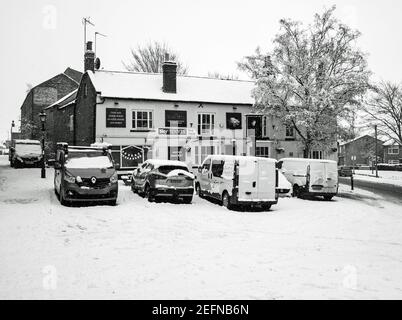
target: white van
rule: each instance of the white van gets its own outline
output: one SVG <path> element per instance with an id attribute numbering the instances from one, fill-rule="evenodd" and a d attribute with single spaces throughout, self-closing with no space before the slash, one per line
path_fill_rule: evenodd
<path id="1" fill-rule="evenodd" d="M 325 200 L 331 200 L 338 192 L 338 173 L 336 161 L 299 158 L 283 158 L 278 161 L 278 167 L 291 184 L 293 189 L 293 196 L 299 197 L 303 195 L 308 195 L 323 196 Z"/>
<path id="2" fill-rule="evenodd" d="M 278 195 L 276 191 L 278 184 L 278 176 L 276 168 L 276 160 L 272 159 L 241 156 L 212 155 L 207 157 L 199 168 L 195 184 L 197 192 L 200 197 L 208 196 L 222 201 L 222 205 L 230 209 L 236 206 L 256 206 L 261 207 L 265 210 L 269 210 L 272 204 L 277 204 L 278 200 Z"/>

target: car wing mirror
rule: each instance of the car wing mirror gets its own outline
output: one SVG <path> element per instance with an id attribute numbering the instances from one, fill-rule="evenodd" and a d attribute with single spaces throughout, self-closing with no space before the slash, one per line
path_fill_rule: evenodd
<path id="1" fill-rule="evenodd" d="M 198 172 L 201 173 L 202 173 L 202 168 L 200 167 L 198 167 Z"/>

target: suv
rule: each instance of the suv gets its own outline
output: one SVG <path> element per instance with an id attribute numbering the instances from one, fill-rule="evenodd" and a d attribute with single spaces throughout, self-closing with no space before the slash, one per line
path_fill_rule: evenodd
<path id="1" fill-rule="evenodd" d="M 192 201 L 194 190 L 194 175 L 190 173 L 188 167 L 184 162 L 168 160 L 147 160 L 138 168 L 133 171 L 131 182 L 131 187 L 132 191 L 144 196 L 151 202 L 160 197 L 165 197 L 176 199 L 181 199 L 185 203 L 191 203 Z"/>
<path id="2" fill-rule="evenodd" d="M 348 166 L 340 166 L 342 167 L 338 167 L 338 173 L 339 177 L 351 177 L 353 175 L 353 171 L 352 167 Z"/>
<path id="3" fill-rule="evenodd" d="M 25 167 L 30 166 L 41 167 L 43 159 L 42 152 L 42 148 L 40 142 L 36 140 L 13 140 L 10 150 L 9 155 L 10 166 L 14 168 Z"/>
<path id="4" fill-rule="evenodd" d="M 77 201 L 100 201 L 109 203 L 111 205 L 116 205 L 118 193 L 118 177 L 116 172 L 111 154 L 107 148 L 91 147 L 82 147 L 70 146 L 60 142 L 57 146 L 56 160 L 54 166 L 55 170 L 54 183 L 55 191 L 59 198 L 61 204 L 64 205 Z"/>

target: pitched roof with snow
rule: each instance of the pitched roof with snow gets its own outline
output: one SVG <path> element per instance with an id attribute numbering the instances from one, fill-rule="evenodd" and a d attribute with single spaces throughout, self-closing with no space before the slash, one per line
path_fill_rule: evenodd
<path id="1" fill-rule="evenodd" d="M 105 71 L 99 71 L 93 72 L 89 71 L 88 73 L 96 91 L 100 93 L 103 97 L 146 100 L 176 101 L 206 103 L 235 104 L 244 104 L 251 105 L 255 102 L 251 95 L 255 84 L 253 81 L 233 80 L 224 80 L 200 77 L 186 76 L 177 75 L 177 93 L 166 93 L 162 91 L 163 78 L 162 74 Z"/>
<path id="2" fill-rule="evenodd" d="M 71 92 L 57 101 L 51 105 L 45 108 L 46 109 L 50 109 L 56 106 L 60 107 L 58 108 L 63 108 L 74 103 L 75 103 L 77 95 L 78 89 L 76 89 Z"/>
<path id="3" fill-rule="evenodd" d="M 354 142 L 362 138 L 367 137 L 368 137 L 375 140 L 375 137 L 373 137 L 367 134 L 363 135 L 357 137 L 353 139 L 348 141 L 340 142 L 340 146 L 346 145 L 350 143 Z M 376 139 L 380 142 L 382 141 L 380 139 Z"/>
<path id="4" fill-rule="evenodd" d="M 398 146 L 400 145 L 396 140 L 392 139 L 390 140 L 389 140 L 382 145 L 384 146 Z"/>

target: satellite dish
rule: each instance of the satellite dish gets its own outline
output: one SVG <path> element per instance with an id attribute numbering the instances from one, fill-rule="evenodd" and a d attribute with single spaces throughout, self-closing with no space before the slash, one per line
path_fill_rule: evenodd
<path id="1" fill-rule="evenodd" d="M 96 58 L 95 63 L 95 69 L 98 70 L 100 69 L 101 63 L 100 59 L 98 58 Z"/>

